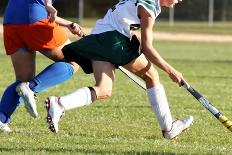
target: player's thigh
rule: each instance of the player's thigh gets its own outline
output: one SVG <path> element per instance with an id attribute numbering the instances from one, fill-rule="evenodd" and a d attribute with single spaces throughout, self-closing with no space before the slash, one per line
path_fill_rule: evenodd
<path id="1" fill-rule="evenodd" d="M 154 68 L 152 63 L 151 63 L 143 54 L 139 56 L 139 57 L 132 61 L 128 64 L 124 66 L 125 68 L 141 78 L 145 81 L 147 82 L 145 83 L 151 83 L 147 85 L 150 85 L 151 87 L 159 83 L 159 76 L 157 70 Z"/>
<path id="2" fill-rule="evenodd" d="M 24 49 L 20 49 L 15 52 L 15 53 L 11 55 L 11 58 L 15 73 L 16 79 L 16 80 L 25 81 L 29 81 L 35 74 L 35 62 L 36 52 L 29 52 Z"/>
<path id="3" fill-rule="evenodd" d="M 115 67 L 111 63 L 102 61 L 92 61 L 93 71 L 96 82 L 96 84 L 94 88 L 96 91 L 98 97 L 103 98 L 110 96 L 111 96 L 112 89 L 113 83 L 115 76 Z"/>
<path id="4" fill-rule="evenodd" d="M 66 42 L 58 47 L 56 47 L 49 49 L 45 51 L 40 51 L 40 53 L 44 55 L 50 59 L 54 61 L 64 61 L 64 56 L 62 52 L 62 48 L 66 45 L 72 42 L 69 40 L 66 41 Z"/>

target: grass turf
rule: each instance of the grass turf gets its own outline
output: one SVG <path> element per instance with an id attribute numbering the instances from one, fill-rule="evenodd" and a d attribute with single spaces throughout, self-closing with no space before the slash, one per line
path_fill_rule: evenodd
<path id="1" fill-rule="evenodd" d="M 210 34 L 231 35 L 232 35 L 232 31 L 231 26 L 232 28 L 232 22 L 221 22 L 215 21 L 213 25 L 214 26 L 209 26 L 208 23 L 209 22 L 190 21 L 186 22 L 179 21 L 175 21 L 173 26 L 171 26 L 169 25 L 167 20 L 158 19 L 156 22 L 155 27 L 154 26 L 155 31 L 169 32 L 172 33 L 179 33 L 183 32 L 187 33 L 191 33 Z M 82 23 L 81 25 L 84 27 L 92 27 L 95 25 L 95 21 L 98 19 L 90 18 L 85 18 Z M 73 19 L 69 19 L 72 21 L 76 21 L 76 19 L 74 17 Z"/>
<path id="2" fill-rule="evenodd" d="M 13 132 L 9 134 L 0 133 L 0 154 L 230 154 L 232 150 L 231 145 L 232 141 L 230 137 L 231 133 L 225 128 L 185 90 L 172 83 L 166 74 L 159 70 L 161 82 L 164 84 L 173 116 L 181 118 L 187 115 L 191 115 L 195 118 L 195 122 L 188 132 L 181 135 L 177 141 L 171 141 L 163 139 L 157 122 L 146 97 L 146 93 L 132 82 L 119 71 L 116 72 L 116 79 L 113 91 L 113 95 L 110 99 L 99 101 L 90 106 L 77 109 L 66 112 L 66 115 L 60 123 L 60 131 L 57 135 L 49 132 L 45 119 L 46 115 L 43 102 L 46 97 L 52 95 L 63 95 L 71 92 L 83 86 L 94 84 L 93 75 L 86 75 L 81 71 L 78 73 L 69 81 L 49 89 L 39 95 L 38 109 L 40 116 L 38 119 L 31 118 L 26 112 L 23 106 L 19 107 L 13 116 L 11 126 Z M 222 112 L 232 120 L 232 111 L 231 96 L 232 84 L 232 72 L 231 68 L 232 58 L 232 45 L 229 43 L 209 43 L 177 42 L 162 41 L 154 44 L 162 56 L 171 64 L 183 73 L 187 81 L 191 84 L 213 103 Z M 14 73 L 10 63 L 10 59 L 4 55 L 3 47 L 1 44 L 0 53 L 0 93 L 2 94 L 4 90 L 14 79 Z M 52 62 L 38 54 L 37 61 L 37 68 L 38 72 Z"/>

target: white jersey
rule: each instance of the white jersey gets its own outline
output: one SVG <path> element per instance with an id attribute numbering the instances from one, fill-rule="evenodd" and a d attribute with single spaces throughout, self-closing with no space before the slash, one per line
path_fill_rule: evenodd
<path id="1" fill-rule="evenodd" d="M 142 6 L 149 12 L 152 17 L 154 21 L 160 13 L 161 9 L 159 0 L 123 0 L 110 9 L 108 11 L 104 18 L 102 19 L 97 20 L 96 25 L 93 29 L 91 33 L 92 34 L 97 34 L 109 31 L 113 31 L 115 30 L 128 37 L 129 38 L 131 38 L 132 30 L 135 28 L 140 26 L 140 18 L 139 20 L 137 9 L 138 11 L 138 6 Z"/>

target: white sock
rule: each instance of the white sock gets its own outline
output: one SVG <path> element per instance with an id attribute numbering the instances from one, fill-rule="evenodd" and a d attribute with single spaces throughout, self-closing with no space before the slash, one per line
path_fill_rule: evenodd
<path id="1" fill-rule="evenodd" d="M 147 88 L 147 93 L 151 104 L 152 106 L 153 112 L 155 113 L 161 128 L 161 130 L 166 131 L 170 130 L 172 127 L 172 118 L 169 107 L 165 92 L 165 91 L 162 84 L 161 84 L 156 87 L 148 89 Z"/>
<path id="2" fill-rule="evenodd" d="M 68 110 L 80 107 L 91 104 L 92 103 L 91 98 L 91 93 L 89 88 L 88 87 L 85 87 L 81 88 L 77 90 L 72 93 L 65 96 L 60 97 L 60 102 L 62 106 L 63 106 L 65 110 Z"/>

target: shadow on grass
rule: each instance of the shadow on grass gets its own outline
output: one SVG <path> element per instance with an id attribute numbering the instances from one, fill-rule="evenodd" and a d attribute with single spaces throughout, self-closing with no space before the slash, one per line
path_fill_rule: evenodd
<path id="1" fill-rule="evenodd" d="M 21 153 L 19 152 L 25 153 L 29 152 L 45 154 L 46 153 L 63 153 L 61 154 L 71 153 L 78 154 L 76 153 L 93 154 L 112 154 L 129 155 L 174 155 L 177 153 L 165 152 L 147 151 L 143 151 L 139 152 L 135 151 L 116 151 L 100 150 L 94 149 L 90 150 L 84 149 L 78 149 L 80 148 L 72 149 L 62 148 L 58 149 L 44 148 L 31 149 L 21 148 L 0 148 L 0 152 L 9 152 L 16 153 L 14 152 Z M 179 154 L 178 152 L 178 155 L 184 155 L 184 153 Z"/>

